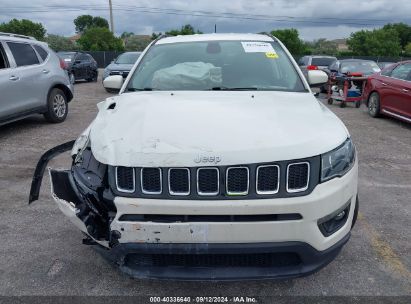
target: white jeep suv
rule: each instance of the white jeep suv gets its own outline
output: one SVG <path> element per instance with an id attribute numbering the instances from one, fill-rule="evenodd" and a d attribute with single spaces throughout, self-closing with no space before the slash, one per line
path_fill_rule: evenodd
<path id="1" fill-rule="evenodd" d="M 41 177 L 49 159 L 62 152 L 72 148 L 72 168 L 65 170 L 50 170 L 53 197 L 61 210 L 86 236 L 82 243 L 96 246 L 108 258 L 117 263 L 124 272 L 139 278 L 209 279 L 220 280 L 296 277 L 314 272 L 334 259 L 348 239 L 358 211 L 357 190 L 358 166 L 355 149 L 347 129 L 337 117 L 312 95 L 310 85 L 323 85 L 328 79 L 323 71 L 309 71 L 307 81 L 290 54 L 278 39 L 265 34 L 211 34 L 187 36 L 163 37 L 153 42 L 143 53 L 125 80 L 120 76 L 106 77 L 105 86 L 114 89 L 121 88 L 119 96 L 109 98 L 98 104 L 99 113 L 86 131 L 76 140 L 52 149 L 43 156 L 36 169 L 29 202 L 38 199 Z"/>

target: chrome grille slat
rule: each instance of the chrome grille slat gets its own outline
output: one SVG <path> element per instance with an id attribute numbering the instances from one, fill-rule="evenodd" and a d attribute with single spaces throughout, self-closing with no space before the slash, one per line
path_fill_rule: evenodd
<path id="1" fill-rule="evenodd" d="M 310 164 L 307 162 L 299 162 L 295 163 L 291 163 L 287 165 L 287 179 L 286 188 L 287 192 L 292 193 L 301 192 L 307 190 L 309 185 L 310 169 Z"/>
<path id="2" fill-rule="evenodd" d="M 197 171 L 197 193 L 200 195 L 209 196 L 218 195 L 220 190 L 219 173 L 219 169 L 217 168 L 198 168 Z"/>
<path id="3" fill-rule="evenodd" d="M 153 195 L 162 193 L 162 172 L 161 168 L 141 168 L 140 173 L 140 181 L 141 189 L 143 194 L 151 194 Z"/>
<path id="4" fill-rule="evenodd" d="M 278 193 L 279 189 L 280 181 L 280 167 L 277 165 L 263 165 L 257 167 L 256 180 L 256 190 L 257 194 L 264 195 L 274 194 Z M 265 170 L 266 172 L 262 171 Z"/>
<path id="5" fill-rule="evenodd" d="M 250 176 L 248 167 L 239 166 L 237 167 L 231 167 L 227 168 L 226 173 L 226 193 L 229 195 L 247 195 L 249 191 L 249 178 Z"/>
<path id="6" fill-rule="evenodd" d="M 118 191 L 126 193 L 131 193 L 135 192 L 136 188 L 135 181 L 135 172 L 134 168 L 124 167 L 116 167 L 115 170 L 115 177 L 116 187 Z"/>
<path id="7" fill-rule="evenodd" d="M 190 185 L 191 181 L 190 176 L 190 170 L 187 168 L 170 168 L 168 171 L 168 181 L 169 193 L 172 195 L 186 196 L 190 194 Z"/>

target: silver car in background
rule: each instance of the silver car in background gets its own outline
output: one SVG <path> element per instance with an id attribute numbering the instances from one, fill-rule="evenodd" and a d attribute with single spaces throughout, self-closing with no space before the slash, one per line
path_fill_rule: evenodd
<path id="1" fill-rule="evenodd" d="M 73 87 L 69 80 L 67 73 L 64 69 L 64 64 L 54 52 L 50 49 L 46 43 L 38 41 L 31 37 L 21 35 L 5 33 L 0 33 L 0 125 L 20 119 L 35 114 L 43 114 L 48 121 L 54 123 L 58 123 L 62 122 L 66 119 L 68 112 L 68 102 L 72 100 L 73 96 Z"/>
<path id="2" fill-rule="evenodd" d="M 120 75 L 125 79 L 128 75 L 137 60 L 141 54 L 143 52 L 126 52 L 120 55 L 107 66 L 104 70 L 103 77 L 103 82 L 106 77 L 114 75 Z M 115 90 L 106 88 L 107 93 L 108 92 L 115 92 L 113 91 Z"/>

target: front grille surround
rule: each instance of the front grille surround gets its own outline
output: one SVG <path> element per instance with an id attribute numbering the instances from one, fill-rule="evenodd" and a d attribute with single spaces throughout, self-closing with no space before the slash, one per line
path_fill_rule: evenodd
<path id="1" fill-rule="evenodd" d="M 115 196 L 148 199 L 179 200 L 202 200 L 206 201 L 221 200 L 245 200 L 266 199 L 281 198 L 305 196 L 311 193 L 320 182 L 321 159 L 320 155 L 308 158 L 273 162 L 269 163 L 262 163 L 212 166 L 201 166 L 185 167 L 184 170 L 190 171 L 190 193 L 183 195 L 176 195 L 170 194 L 168 182 L 169 178 L 168 174 L 171 167 L 160 167 L 161 171 L 162 185 L 162 192 L 158 194 L 148 194 L 143 192 L 141 186 L 141 169 L 147 167 L 134 167 L 136 174 L 136 188 L 134 192 L 123 192 L 118 190 L 116 186 L 116 171 L 114 166 L 108 166 L 108 179 L 111 190 Z M 227 188 L 226 173 L 228 169 L 235 167 L 247 167 L 249 174 L 249 182 L 248 193 L 245 195 L 230 195 L 226 192 Z M 218 184 L 219 182 L 219 190 L 217 194 L 211 195 L 204 195 L 204 193 L 198 193 L 197 176 L 199 170 L 213 168 L 218 169 L 219 173 Z M 287 184 L 287 170 L 289 166 L 297 163 L 308 163 L 310 168 L 307 177 L 308 186 L 305 190 L 299 189 L 293 189 L 291 184 Z M 258 190 L 273 190 L 274 182 L 265 183 L 260 181 L 260 189 L 258 189 L 257 180 L 257 168 L 261 167 L 274 165 L 279 167 L 279 176 L 278 191 L 275 193 L 263 193 Z M 203 180 L 203 185 L 200 189 L 208 191 L 215 190 L 215 183 L 206 187 Z M 264 176 L 268 176 L 271 178 L 275 175 L 273 170 L 262 171 Z M 204 180 L 217 177 L 217 174 L 205 174 L 203 173 Z M 184 167 L 172 167 L 175 169 L 181 169 Z M 246 186 L 243 184 L 244 190 Z M 293 184 L 298 186 L 298 183 Z"/>
<path id="2" fill-rule="evenodd" d="M 286 188 L 287 192 L 292 193 L 302 192 L 308 189 L 310 180 L 310 163 L 308 162 L 294 162 L 296 163 L 292 163 L 288 164 L 287 169 L 287 179 Z M 307 176 L 306 183 L 303 187 L 293 188 L 295 187 L 291 188 L 289 185 L 290 177 L 290 167 L 294 166 L 298 166 L 300 165 L 306 165 L 307 167 Z"/>
<path id="3" fill-rule="evenodd" d="M 115 167 L 115 177 L 116 187 L 119 192 L 128 193 L 134 193 L 136 189 L 135 168 L 123 167 Z M 118 183 L 119 177 L 118 172 L 119 168 L 127 168 L 128 170 L 132 170 L 132 177 L 133 183 L 132 181 L 133 187 L 130 189 L 129 187 L 128 189 L 120 187 L 119 182 Z"/>

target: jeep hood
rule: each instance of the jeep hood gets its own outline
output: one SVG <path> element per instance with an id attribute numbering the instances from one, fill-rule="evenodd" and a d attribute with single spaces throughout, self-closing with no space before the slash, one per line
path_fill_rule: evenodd
<path id="1" fill-rule="evenodd" d="M 257 92 L 243 91 L 175 92 L 152 91 L 142 92 L 124 93 L 116 97 L 109 98 L 98 105 L 100 111 L 91 126 L 90 134 L 91 148 L 95 157 L 99 162 L 115 166 L 160 166 L 164 167 L 179 166 L 198 166 L 194 161 L 197 157 L 218 157 L 222 160 L 218 165 L 229 165 L 255 163 L 304 158 L 318 155 L 330 151 L 345 141 L 348 135 L 348 131 L 339 119 L 310 93 L 300 93 L 263 91 Z M 203 165 L 213 165 L 211 162 Z"/>

